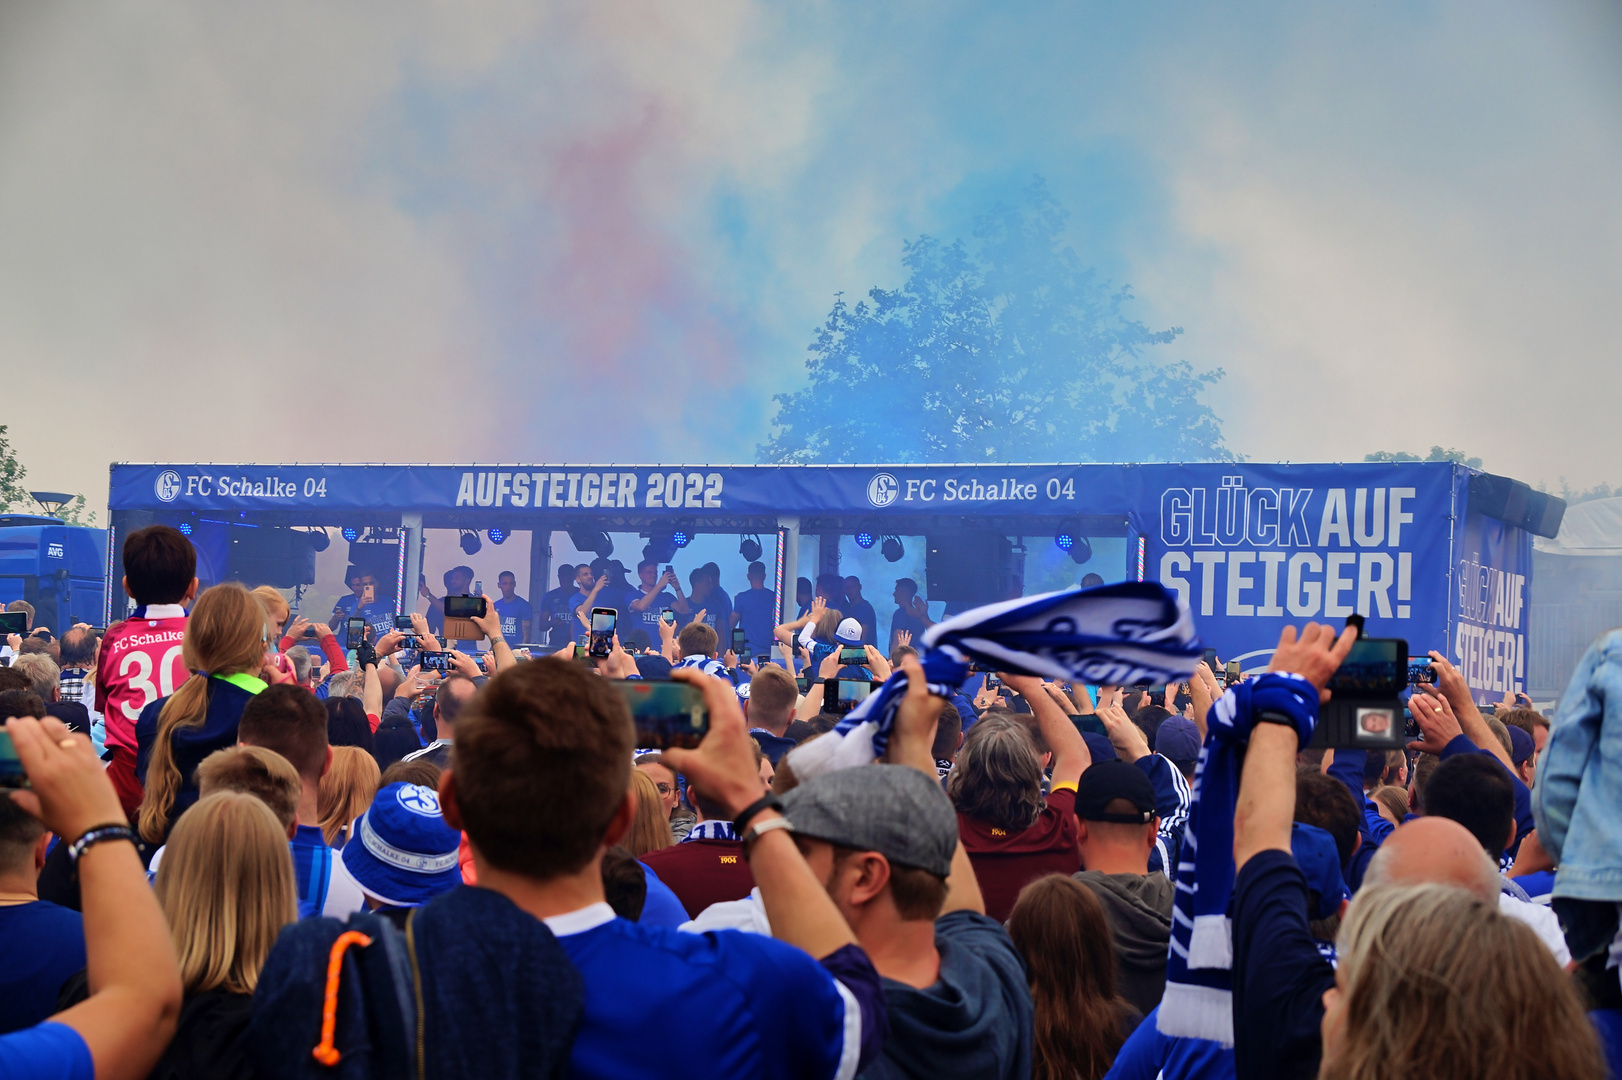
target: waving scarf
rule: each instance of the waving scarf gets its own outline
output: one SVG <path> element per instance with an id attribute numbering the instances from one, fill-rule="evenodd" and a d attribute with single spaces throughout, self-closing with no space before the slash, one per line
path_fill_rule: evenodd
<path id="1" fill-rule="evenodd" d="M 1165 991 L 1158 1013 L 1157 1029 L 1165 1035 L 1206 1039 L 1233 1046 L 1231 979 L 1232 955 L 1232 925 L 1227 913 L 1235 876 L 1233 856 L 1233 823 L 1242 770 L 1243 751 L 1259 714 L 1268 713 L 1290 719 L 1303 746 L 1310 740 L 1318 715 L 1318 694 L 1312 684 L 1294 674 L 1271 673 L 1231 686 L 1208 713 L 1208 730 L 1196 770 L 1193 797 L 1175 880 L 1174 910 Z"/>
<path id="2" fill-rule="evenodd" d="M 987 605 L 936 623 L 922 634 L 921 663 L 932 693 L 946 697 L 967 679 L 971 662 L 987 670 L 1108 685 L 1160 684 L 1188 677 L 1203 654 L 1188 608 L 1159 583 L 1130 582 L 1085 589 L 1071 589 Z M 786 758 L 801 781 L 842 768 L 868 764 L 884 753 L 908 680 L 898 671 L 825 735 L 794 750 Z"/>

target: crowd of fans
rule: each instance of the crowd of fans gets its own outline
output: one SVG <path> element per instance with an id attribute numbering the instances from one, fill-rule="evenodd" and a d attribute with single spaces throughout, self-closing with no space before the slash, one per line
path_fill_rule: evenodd
<path id="1" fill-rule="evenodd" d="M 1307 748 L 1324 688 L 1354 638 L 1318 625 L 1284 632 L 1268 672 L 1225 688 L 1203 663 L 1186 682 L 1144 690 L 992 674 L 961 694 L 927 683 L 918 653 L 929 619 L 915 582 L 899 581 L 886 651 L 856 578 L 806 581 L 799 616 L 779 625 L 758 562 L 744 594 L 725 596 L 712 566 L 693 571 L 686 592 L 669 568 L 566 567 L 538 612 L 502 576 L 473 639 L 445 640 L 444 602 L 425 588 L 409 631 L 369 611 L 364 574 L 325 625 L 296 617 L 279 591 L 227 583 L 199 592 L 190 542 L 156 525 L 123 542 L 132 616 L 106 629 L 29 630 L 0 674 L 0 716 L 26 784 L 0 803 L 0 1078 L 23 1077 L 723 1076 L 1088 1078 L 1459 1077 L 1600 1078 L 1622 1061 L 1622 839 L 1620 635 L 1596 642 L 1551 719 L 1513 698 L 1484 713 L 1442 654 L 1408 706 L 1419 733 L 1405 752 Z M 797 777 L 794 750 L 833 731 L 843 716 L 824 685 L 842 676 L 906 684 L 879 761 Z M 674 679 L 702 694 L 710 727 L 697 747 L 638 747 L 621 679 Z M 592 607 L 616 607 L 621 621 L 607 656 L 576 655 Z M 451 595 L 473 584 L 460 567 L 445 580 Z M 359 641 L 342 640 L 348 618 L 367 621 Z"/>

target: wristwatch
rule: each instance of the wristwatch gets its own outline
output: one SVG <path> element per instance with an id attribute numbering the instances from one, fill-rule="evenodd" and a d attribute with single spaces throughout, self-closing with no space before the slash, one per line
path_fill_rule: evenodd
<path id="1" fill-rule="evenodd" d="M 751 820 L 762 811 L 769 808 L 777 810 L 780 814 L 784 812 L 783 804 L 774 794 L 769 793 L 743 809 L 733 821 L 734 831 L 741 836 L 746 830 Z"/>

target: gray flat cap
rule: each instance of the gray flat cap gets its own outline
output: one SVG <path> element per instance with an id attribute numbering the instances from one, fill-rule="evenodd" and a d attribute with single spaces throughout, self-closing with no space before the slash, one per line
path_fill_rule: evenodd
<path id="1" fill-rule="evenodd" d="M 791 790 L 783 799 L 789 819 L 797 834 L 863 850 L 878 851 L 893 863 L 922 869 L 945 878 L 949 874 L 959 837 L 956 811 L 937 781 L 912 767 L 881 764 L 839 770 L 813 779 Z"/>

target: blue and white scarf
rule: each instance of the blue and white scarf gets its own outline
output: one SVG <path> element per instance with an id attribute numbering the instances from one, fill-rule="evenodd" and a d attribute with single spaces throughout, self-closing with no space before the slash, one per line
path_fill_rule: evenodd
<path id="1" fill-rule="evenodd" d="M 729 679 L 729 674 L 724 662 L 719 659 L 699 654 L 695 654 L 684 657 L 672 666 L 674 668 L 696 668 L 705 674 L 724 679 Z"/>
<path id="2" fill-rule="evenodd" d="M 1169 1036 L 1199 1038 L 1233 1046 L 1232 990 L 1232 924 L 1227 912 L 1234 883 L 1233 823 L 1242 770 L 1243 753 L 1257 716 L 1264 712 L 1290 718 L 1303 746 L 1310 740 L 1318 717 L 1318 690 L 1297 674 L 1271 673 L 1231 686 L 1209 711 L 1206 736 L 1196 770 L 1193 798 L 1176 873 L 1174 907 L 1165 992 L 1158 1013 L 1157 1030 Z"/>
<path id="3" fill-rule="evenodd" d="M 1188 608 L 1159 583 L 1130 582 L 1085 589 L 1072 589 L 986 605 L 934 624 L 922 636 L 921 662 L 931 693 L 947 698 L 967 679 L 971 662 L 995 671 L 1108 685 L 1157 684 L 1187 678 L 1203 655 Z M 801 781 L 838 769 L 868 764 L 883 755 L 907 682 L 904 672 L 898 671 L 826 734 L 792 751 L 787 758 Z"/>
<path id="4" fill-rule="evenodd" d="M 701 840 L 716 840 L 735 841 L 739 839 L 732 822 L 723 819 L 701 821 L 694 825 L 689 833 L 679 843 Z"/>

